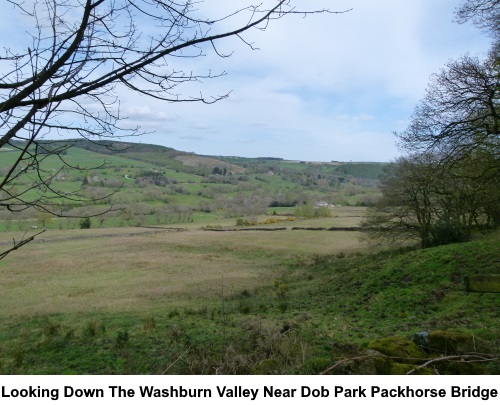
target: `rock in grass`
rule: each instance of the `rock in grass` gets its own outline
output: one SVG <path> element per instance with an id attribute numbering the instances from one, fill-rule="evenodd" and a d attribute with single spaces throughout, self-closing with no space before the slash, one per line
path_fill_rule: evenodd
<path id="1" fill-rule="evenodd" d="M 413 363 L 417 359 L 422 359 L 426 357 L 426 355 L 420 347 L 412 341 L 404 337 L 398 336 L 392 336 L 378 339 L 370 342 L 367 349 L 375 350 L 391 358 L 396 358 L 400 362 L 404 362 Z"/>

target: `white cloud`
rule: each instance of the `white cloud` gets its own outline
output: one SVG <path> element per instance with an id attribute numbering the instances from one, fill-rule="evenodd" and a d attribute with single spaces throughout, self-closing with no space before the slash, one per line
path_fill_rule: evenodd
<path id="1" fill-rule="evenodd" d="M 352 12 L 337 15 L 289 16 L 272 22 L 264 33 L 256 29 L 242 35 L 261 49 L 255 52 L 235 37 L 215 43 L 220 53 L 235 53 L 228 59 L 219 58 L 210 47 L 206 47 L 206 57 L 191 59 L 171 59 L 169 67 L 202 74 L 227 72 L 226 76 L 177 88 L 183 95 L 217 96 L 231 92 L 229 97 L 213 105 L 198 103 L 167 103 L 120 91 L 121 115 L 129 117 L 129 126 L 138 125 L 157 132 L 140 140 L 158 143 L 182 150 L 191 148 L 191 142 L 196 142 L 196 153 L 256 156 L 270 156 L 308 160 L 389 160 L 397 155 L 393 130 L 403 130 L 418 100 L 423 96 L 430 74 L 438 71 L 449 60 L 467 52 L 473 54 L 484 52 L 490 40 L 470 25 L 459 25 L 452 22 L 454 10 L 461 0 L 387 0 L 380 2 L 369 0 L 315 0 L 308 2 L 295 2 L 300 7 L 342 10 L 353 8 Z M 200 3 L 200 14 L 214 16 L 225 10 L 231 10 L 249 4 L 248 0 Z M 229 29 L 235 25 L 229 20 L 224 20 L 223 27 Z M 0 16 L 0 33 L 5 33 L 1 23 L 5 22 L 5 16 Z"/>
<path id="2" fill-rule="evenodd" d="M 206 123 L 197 123 L 196 125 L 195 123 L 193 127 L 199 130 L 208 130 L 212 129 L 211 125 L 210 125 Z"/>
<path id="3" fill-rule="evenodd" d="M 178 121 L 180 117 L 175 113 L 170 113 L 154 109 L 151 105 L 145 104 L 140 105 L 132 105 L 126 108 L 123 112 L 126 116 L 132 120 L 143 120 L 166 121 Z"/>
<path id="4" fill-rule="evenodd" d="M 264 121 L 254 121 L 256 122 L 251 122 L 249 125 L 252 127 L 258 128 L 259 127 L 267 127 L 268 125 L 268 123 Z"/>
<path id="5" fill-rule="evenodd" d="M 180 139 L 195 141 L 201 141 L 205 138 L 201 136 L 189 135 L 191 136 L 179 136 L 179 140 Z"/>
<path id="6" fill-rule="evenodd" d="M 370 121 L 376 118 L 369 114 L 366 114 L 362 113 L 357 115 L 343 114 L 337 115 L 336 118 L 340 120 L 353 121 Z"/>

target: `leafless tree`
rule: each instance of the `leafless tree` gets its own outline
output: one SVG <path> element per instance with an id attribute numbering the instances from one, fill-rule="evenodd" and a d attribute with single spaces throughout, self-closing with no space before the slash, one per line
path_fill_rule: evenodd
<path id="1" fill-rule="evenodd" d="M 499 158 L 500 146 L 500 73 L 499 66 L 490 58 L 483 60 L 468 55 L 450 63 L 441 72 L 432 76 L 424 98 L 416 108 L 407 129 L 400 133 L 396 134 L 399 138 L 401 147 L 405 150 L 413 152 L 418 151 L 432 152 L 437 155 L 441 155 L 443 160 L 455 161 L 467 156 L 473 151 L 485 148 L 491 151 Z"/>
<path id="2" fill-rule="evenodd" d="M 456 13 L 458 23 L 463 23 L 471 20 L 475 25 L 489 33 L 496 41 L 500 40 L 500 0 L 468 0 L 461 5 L 460 5 Z"/>
<path id="3" fill-rule="evenodd" d="M 498 224 L 500 208 L 498 197 L 498 179 L 500 175 L 500 15 L 500 1 L 466 0 L 457 10 L 457 22 L 471 21 L 493 37 L 493 47 L 486 57 L 474 57 L 467 55 L 450 62 L 438 73 L 432 76 L 424 98 L 417 106 L 406 130 L 397 134 L 400 148 L 411 157 L 400 159 L 384 183 L 384 199 L 379 207 L 374 209 L 370 220 L 372 224 L 385 224 L 386 235 L 397 236 L 396 230 L 405 235 L 411 234 L 410 229 L 416 231 L 422 242 L 422 247 L 449 241 L 466 240 L 470 235 L 472 226 Z"/>
<path id="4" fill-rule="evenodd" d="M 402 241 L 412 241 L 419 240 L 422 248 L 426 248 L 432 246 L 432 226 L 434 221 L 435 197 L 432 190 L 433 181 L 436 172 L 433 167 L 433 160 L 430 154 L 410 157 L 401 157 L 385 168 L 385 172 L 381 184 L 381 189 L 383 196 L 376 206 L 370 208 L 369 213 L 363 224 L 367 229 L 372 238 L 391 242 Z"/>
<path id="5" fill-rule="evenodd" d="M 60 135 L 66 139 L 83 138 L 93 141 L 121 136 L 142 134 L 140 128 L 127 128 L 124 119 L 120 114 L 118 92 L 122 88 L 166 102 L 192 102 L 213 103 L 227 97 L 228 93 L 206 96 L 193 88 L 203 80 L 224 76 L 225 72 L 195 73 L 186 68 L 187 59 L 202 57 L 211 51 L 223 58 L 230 56 L 219 51 L 218 44 L 225 39 L 235 36 L 254 50 L 254 45 L 244 38 L 244 33 L 252 29 L 265 30 L 270 22 L 291 14 L 306 16 L 310 14 L 332 12 L 326 9 L 314 10 L 298 10 L 292 0 L 270 1 L 257 4 L 235 5 L 233 11 L 211 19 L 203 1 L 189 0 L 8 0 L 3 5 L 2 13 L 21 14 L 29 27 L 29 41 L 21 42 L 25 35 L 4 46 L 0 58 L 0 149 L 8 149 L 15 157 L 6 174 L 0 178 L 0 208 L 17 211 L 32 207 L 60 215 L 56 202 L 62 199 L 78 202 L 82 197 L 79 191 L 63 195 L 51 186 L 57 173 L 44 169 L 44 160 L 51 156 L 59 157 L 62 166 L 68 165 L 64 158 L 64 152 L 72 143 L 54 143 L 43 139 L 49 136 Z M 21 189 L 14 184 L 22 178 L 28 178 L 30 185 Z"/>
<path id="6" fill-rule="evenodd" d="M 431 154 L 420 154 L 400 158 L 386 168 L 385 175 L 381 181 L 382 198 L 374 207 L 370 207 L 367 218 L 364 223 L 370 236 L 378 240 L 399 241 L 410 241 L 419 240 L 422 248 L 444 244 L 469 240 L 474 230 L 485 230 L 500 224 L 500 193 L 498 171 L 493 169 L 494 156 L 484 151 L 476 151 L 451 166 L 440 161 L 439 157 Z"/>
<path id="7" fill-rule="evenodd" d="M 499 158 L 500 116 L 500 0 L 466 0 L 456 9 L 456 20 L 460 23 L 471 21 L 491 35 L 493 39 L 493 45 L 487 57 L 474 57 L 467 55 L 448 63 L 444 69 L 432 76 L 424 98 L 416 108 L 408 128 L 397 135 L 403 150 L 412 152 L 423 151 L 441 155 L 443 160 L 453 162 L 467 156 L 475 150 L 486 148 Z"/>

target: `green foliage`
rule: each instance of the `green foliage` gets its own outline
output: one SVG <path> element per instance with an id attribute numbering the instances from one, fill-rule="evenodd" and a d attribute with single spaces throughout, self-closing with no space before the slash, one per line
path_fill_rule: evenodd
<path id="1" fill-rule="evenodd" d="M 80 229 L 90 229 L 92 224 L 91 221 L 91 219 L 87 217 L 80 220 Z"/>
<path id="2" fill-rule="evenodd" d="M 45 212 L 39 212 L 37 216 L 37 221 L 40 225 L 40 226 L 45 228 L 45 227 L 49 225 L 53 218 L 53 215 L 49 213 Z"/>
<path id="3" fill-rule="evenodd" d="M 196 222 L 210 214 L 210 219 L 218 216 L 239 217 L 264 214 L 271 205 L 279 215 L 281 208 L 299 206 L 308 201 L 313 203 L 324 200 L 346 205 L 368 205 L 377 193 L 377 182 L 350 174 L 342 174 L 342 182 L 334 164 L 304 164 L 277 159 L 249 159 L 204 157 L 180 152 L 160 146 L 117 142 L 90 144 L 84 141 L 75 141 L 74 147 L 68 149 L 65 160 L 68 164 L 52 182 L 52 189 L 64 194 L 81 196 L 81 201 L 71 201 L 70 205 L 62 198 L 57 197 L 57 211 L 72 218 L 91 216 L 107 211 L 111 206 L 128 210 L 131 215 L 129 219 L 113 215 L 108 215 L 104 225 L 108 227 Z M 25 219 L 37 218 L 37 211 L 29 209 L 22 213 L 17 213 L 15 222 L 9 220 L 12 215 L 0 210 L 0 231 L 20 227 Z M 45 228 L 73 229 L 78 226 L 78 221 L 70 219 L 45 221 Z M 60 170 L 61 162 L 52 155 L 40 162 L 47 173 Z M 0 170 L 6 170 L 14 161 L 14 153 L 4 152 L 0 164 Z M 18 191 L 32 183 L 32 178 L 22 175 L 15 187 Z M 308 207 L 302 218 L 313 218 L 328 214 L 323 208 L 314 214 Z M 34 200 L 38 197 L 35 188 L 25 194 L 26 198 Z M 143 203 L 151 207 L 147 212 L 138 205 Z M 48 189 L 46 197 L 51 199 L 52 195 Z M 215 170 L 219 175 L 210 175 Z"/>
<path id="4" fill-rule="evenodd" d="M 240 227 L 245 226 L 250 226 L 251 224 L 247 219 L 241 218 L 237 218 L 236 221 L 236 226 Z"/>
<path id="5" fill-rule="evenodd" d="M 115 347 L 118 349 L 123 349 L 126 344 L 129 340 L 130 336 L 129 337 L 129 332 L 126 330 L 119 330 L 117 333 L 115 341 Z"/>
<path id="6" fill-rule="evenodd" d="M 325 206 L 321 207 L 315 208 L 314 215 L 317 218 L 327 218 L 332 217 L 332 213 L 330 208 Z"/>
<path id="7" fill-rule="evenodd" d="M 153 331 L 156 327 L 156 321 L 153 315 L 151 317 L 144 321 L 143 328 L 144 332 L 149 332 Z"/>
<path id="8" fill-rule="evenodd" d="M 314 218 L 315 216 L 315 212 L 314 207 L 312 204 L 308 203 L 299 206 L 294 209 L 294 216 L 301 218 Z"/>
<path id="9" fill-rule="evenodd" d="M 337 169 L 337 172 L 348 175 L 360 178 L 371 179 L 377 179 L 381 176 L 385 163 L 349 163 L 340 165 Z"/>
<path id="10" fill-rule="evenodd" d="M 432 245 L 436 246 L 448 244 L 453 243 L 462 242 L 468 238 L 464 235 L 464 231 L 460 225 L 460 224 L 455 221 L 451 221 L 448 219 L 438 219 L 431 229 Z"/>
<path id="11" fill-rule="evenodd" d="M 278 306 L 283 314 L 288 308 L 289 304 L 288 287 L 288 283 L 281 283 L 279 280 L 275 279 L 273 283 L 274 291 L 275 296 L 278 302 Z"/>
<path id="12" fill-rule="evenodd" d="M 312 204 L 308 203 L 297 207 L 294 210 L 294 215 L 295 217 L 308 219 L 313 218 L 328 218 L 333 216 L 329 207 L 323 206 L 315 208 Z"/>

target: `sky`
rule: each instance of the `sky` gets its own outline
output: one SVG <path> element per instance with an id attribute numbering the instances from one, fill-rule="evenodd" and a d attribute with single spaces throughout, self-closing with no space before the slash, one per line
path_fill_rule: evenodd
<path id="1" fill-rule="evenodd" d="M 258 157 L 277 157 L 294 160 L 321 161 L 390 161 L 401 154 L 396 147 L 395 132 L 404 130 L 418 101 L 423 97 L 430 75 L 439 71 L 450 60 L 465 54 L 484 55 L 489 47 L 489 39 L 473 26 L 453 23 L 453 11 L 462 2 L 458 0 L 382 0 L 311 0 L 307 2 L 296 0 L 310 9 L 326 7 L 333 11 L 351 10 L 347 13 L 312 15 L 306 18 L 294 14 L 272 22 L 265 31 L 253 30 L 243 35 L 244 39 L 260 49 L 254 50 L 235 38 L 216 42 L 217 51 L 228 54 L 233 52 L 231 58 L 221 58 L 208 48 L 204 57 L 186 61 L 185 69 L 204 74 L 210 70 L 215 74 L 225 72 L 223 77 L 204 81 L 198 88 L 185 91 L 202 91 L 205 97 L 230 93 L 229 97 L 211 105 L 200 103 L 167 103 L 125 92 L 119 92 L 121 113 L 130 125 L 140 125 L 143 130 L 155 132 L 132 139 L 137 142 L 158 144 L 184 151 L 207 155 Z M 217 1 L 207 0 L 205 4 L 213 15 L 225 12 L 224 7 L 250 3 L 250 0 Z M 220 29 L 231 28 L 232 21 L 228 19 Z"/>

